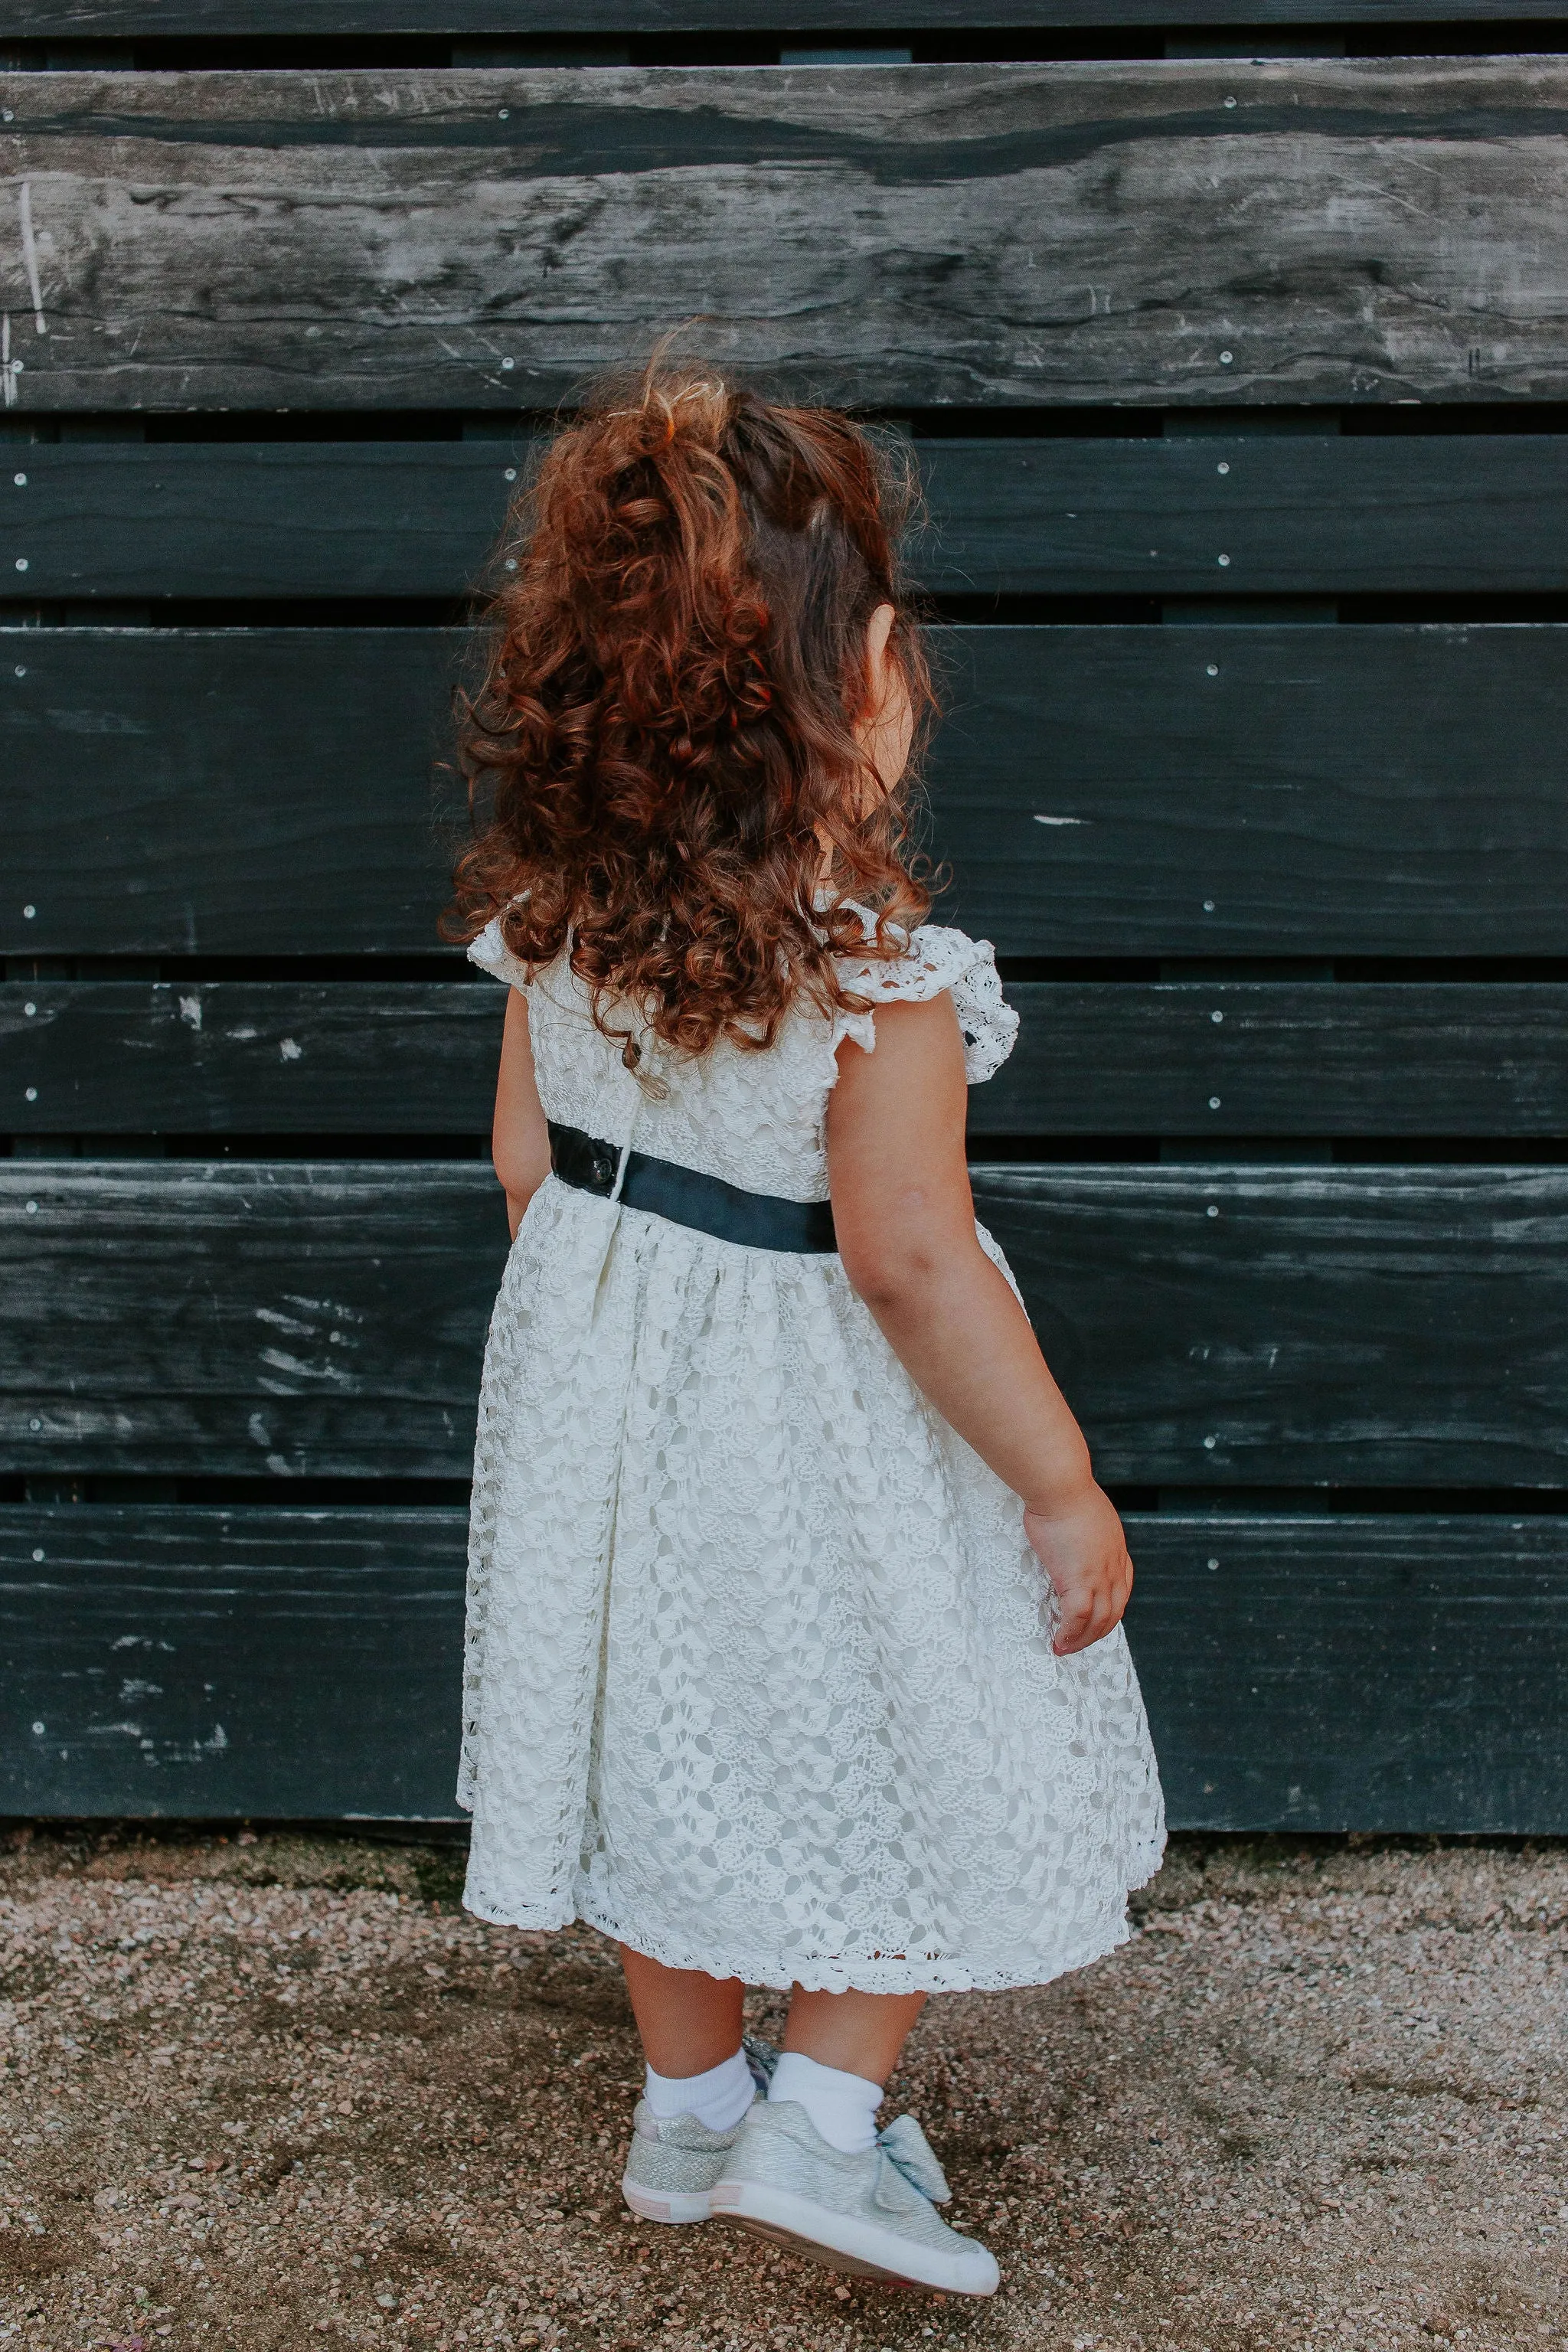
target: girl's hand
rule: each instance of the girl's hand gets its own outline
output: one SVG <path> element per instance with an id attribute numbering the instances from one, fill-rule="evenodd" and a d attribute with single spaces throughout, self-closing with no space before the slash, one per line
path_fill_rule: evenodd
<path id="1" fill-rule="evenodd" d="M 1058 1598 L 1061 1622 L 1052 1647 L 1056 1655 L 1070 1655 L 1098 1642 L 1121 1621 L 1132 1588 L 1133 1571 L 1119 1515 L 1099 1485 L 1090 1484 L 1079 1497 L 1058 1509 L 1025 1509 L 1025 1532 Z"/>

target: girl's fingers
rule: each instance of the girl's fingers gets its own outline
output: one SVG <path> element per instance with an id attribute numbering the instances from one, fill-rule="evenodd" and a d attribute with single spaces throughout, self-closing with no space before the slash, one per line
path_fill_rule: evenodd
<path id="1" fill-rule="evenodd" d="M 1124 1554 L 1121 1561 L 1070 1598 L 1058 1591 L 1062 1620 L 1052 1648 L 1057 1655 L 1074 1654 L 1103 1638 L 1120 1622 L 1131 1593 L 1132 1579 L 1131 1563 Z"/>

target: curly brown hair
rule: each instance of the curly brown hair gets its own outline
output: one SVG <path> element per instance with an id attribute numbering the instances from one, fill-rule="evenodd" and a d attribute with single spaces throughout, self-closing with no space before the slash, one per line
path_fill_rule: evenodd
<path id="1" fill-rule="evenodd" d="M 895 608 L 890 647 L 921 739 L 935 705 L 922 635 L 899 572 L 899 540 L 914 507 L 912 470 L 849 419 L 827 409 L 783 405 L 658 355 L 640 379 L 605 384 L 552 442 L 517 499 L 503 541 L 510 577 L 497 594 L 483 684 L 459 702 L 458 761 L 468 785 L 472 836 L 458 858 L 444 936 L 468 941 L 499 913 L 507 947 L 533 972 L 563 953 L 589 990 L 595 1021 L 636 1065 L 627 1011 L 666 1045 L 700 1055 L 722 1036 L 760 1050 L 800 994 L 826 1012 L 860 1003 L 843 989 L 833 958 L 847 950 L 889 957 L 929 908 L 930 892 L 906 841 L 910 785 L 886 791 L 856 732 L 871 715 L 866 630 L 879 604 Z M 869 941 L 853 899 L 878 919 Z"/>

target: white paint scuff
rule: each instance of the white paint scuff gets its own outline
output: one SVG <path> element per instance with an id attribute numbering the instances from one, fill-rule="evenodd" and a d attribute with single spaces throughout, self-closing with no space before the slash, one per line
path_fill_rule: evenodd
<path id="1" fill-rule="evenodd" d="M 24 266 L 34 312 L 36 332 L 41 337 L 47 333 L 44 311 L 36 239 L 33 222 L 30 186 L 27 181 L 22 180 L 19 189 L 19 211 Z"/>

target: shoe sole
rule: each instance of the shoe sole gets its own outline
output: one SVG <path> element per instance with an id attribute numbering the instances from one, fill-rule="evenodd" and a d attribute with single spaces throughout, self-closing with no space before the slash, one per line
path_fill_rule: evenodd
<path id="1" fill-rule="evenodd" d="M 983 2285 L 957 2278 L 940 2254 L 911 2245 L 893 2232 L 853 2216 L 836 2213 L 794 2192 L 752 2182 L 719 2182 L 710 2199 L 713 2218 L 730 2221 L 824 2267 L 894 2285 L 984 2297 L 995 2292 L 997 2277 Z"/>
<path id="2" fill-rule="evenodd" d="M 642 2220 L 659 2224 L 679 2226 L 704 2222 L 712 2218 L 712 2202 L 709 2192 L 658 2191 L 634 2180 L 627 2174 L 621 2182 L 622 2198 L 628 2208 Z"/>

